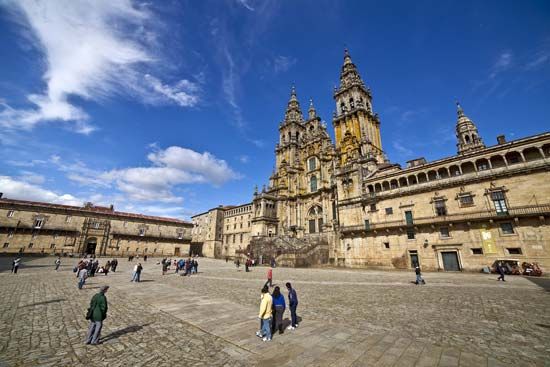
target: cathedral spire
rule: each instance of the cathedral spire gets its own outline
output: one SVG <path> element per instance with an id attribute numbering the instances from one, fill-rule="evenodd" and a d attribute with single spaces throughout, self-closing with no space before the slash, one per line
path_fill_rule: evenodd
<path id="1" fill-rule="evenodd" d="M 457 121 L 456 126 L 457 148 L 459 154 L 463 154 L 478 150 L 485 148 L 485 146 L 478 132 L 477 128 L 475 124 L 471 119 L 466 116 L 462 107 L 458 101 L 456 102 L 457 108 Z"/>
<path id="2" fill-rule="evenodd" d="M 285 121 L 298 121 L 298 122 L 303 120 L 303 115 L 297 98 L 295 86 L 293 84 L 291 88 L 291 93 L 290 97 L 285 114 Z"/>
<path id="3" fill-rule="evenodd" d="M 355 85 L 365 88 L 364 82 L 359 74 L 355 65 L 352 60 L 349 52 L 347 48 L 344 51 L 344 62 L 341 70 L 339 91 L 342 91 Z"/>
<path id="4" fill-rule="evenodd" d="M 315 108 L 313 103 L 313 99 L 311 98 L 310 98 L 310 103 L 308 113 L 308 117 L 309 119 L 313 119 L 317 117 L 316 109 Z"/>

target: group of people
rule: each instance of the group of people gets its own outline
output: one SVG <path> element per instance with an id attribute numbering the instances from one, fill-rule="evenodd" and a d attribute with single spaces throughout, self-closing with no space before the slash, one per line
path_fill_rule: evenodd
<path id="1" fill-rule="evenodd" d="M 78 264 L 73 268 L 73 272 L 77 273 L 78 283 L 78 288 L 82 289 L 88 277 L 93 277 L 97 274 L 104 274 L 105 276 L 111 271 L 115 272 L 118 265 L 118 259 L 109 260 L 101 267 L 98 259 L 93 257 L 90 259 L 86 259 L 86 258 L 79 260 Z M 56 261 L 56 271 L 58 270 L 60 263 L 59 257 Z"/>
<path id="2" fill-rule="evenodd" d="M 275 286 L 271 295 L 268 290 L 274 285 L 269 286 L 266 282 L 261 291 L 259 316 L 260 322 L 260 330 L 256 332 L 256 335 L 266 342 L 271 341 L 273 334 L 277 331 L 282 335 L 284 329 L 283 318 L 286 307 L 285 298 L 281 291 L 279 286 Z M 298 325 L 296 312 L 298 304 L 298 298 L 295 290 L 292 286 L 290 282 L 286 282 L 286 286 L 288 293 L 288 304 L 291 316 L 291 323 L 286 330 L 294 330 Z M 272 269 L 270 268 L 268 273 L 268 277 L 272 276 Z M 271 283 L 271 277 L 267 281 Z"/>
<path id="3" fill-rule="evenodd" d="M 176 260 L 168 259 L 164 258 L 161 262 L 162 268 L 162 274 L 165 275 L 172 265 L 175 269 L 175 273 L 177 274 L 181 271 L 180 275 L 185 276 L 190 276 L 198 273 L 198 268 L 199 264 L 196 258 L 189 257 L 188 259 L 182 259 Z"/>

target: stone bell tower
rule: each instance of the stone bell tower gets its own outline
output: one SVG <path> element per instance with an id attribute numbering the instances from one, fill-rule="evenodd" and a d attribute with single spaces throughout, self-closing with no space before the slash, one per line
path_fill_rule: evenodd
<path id="1" fill-rule="evenodd" d="M 362 158 L 372 158 L 378 163 L 384 162 L 384 154 L 382 148 L 380 132 L 380 121 L 378 115 L 373 113 L 371 91 L 366 87 L 350 57 L 348 50 L 346 48 L 340 76 L 340 86 L 334 90 L 334 99 L 336 103 L 336 112 L 334 113 L 333 124 L 335 130 L 336 146 L 340 159 L 340 164 L 345 165 Z"/>
<path id="2" fill-rule="evenodd" d="M 460 104 L 456 101 L 457 107 L 457 113 L 458 117 L 456 126 L 457 148 L 458 154 L 465 154 L 485 148 L 485 146 L 479 134 L 476 126 L 473 121 L 468 118 L 465 114 Z"/>

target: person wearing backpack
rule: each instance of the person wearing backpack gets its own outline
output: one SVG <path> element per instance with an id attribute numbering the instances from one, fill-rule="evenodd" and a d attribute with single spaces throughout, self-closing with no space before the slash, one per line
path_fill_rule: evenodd
<path id="1" fill-rule="evenodd" d="M 105 285 L 101 287 L 99 292 L 92 297 L 88 311 L 86 317 L 86 319 L 90 321 L 90 323 L 86 340 L 86 344 L 96 345 L 101 343 L 99 340 L 103 322 L 107 316 L 108 305 L 107 300 L 105 294 L 109 288 L 109 286 Z"/>

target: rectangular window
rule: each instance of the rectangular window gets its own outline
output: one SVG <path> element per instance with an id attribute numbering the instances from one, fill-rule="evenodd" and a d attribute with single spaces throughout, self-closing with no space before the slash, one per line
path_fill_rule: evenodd
<path id="1" fill-rule="evenodd" d="M 508 222 L 504 223 L 501 223 L 500 226 L 502 233 L 503 234 L 513 234 L 515 233 L 514 230 L 512 223 Z"/>
<path id="2" fill-rule="evenodd" d="M 376 204 L 372 203 L 374 204 L 370 204 L 370 211 L 376 211 L 377 209 Z"/>
<path id="3" fill-rule="evenodd" d="M 139 231 L 139 236 L 144 236 L 145 234 L 145 230 L 144 228 L 140 228 Z"/>
<path id="4" fill-rule="evenodd" d="M 388 242 L 384 242 L 384 247 L 385 249 L 389 249 L 390 247 L 390 243 Z"/>
<path id="5" fill-rule="evenodd" d="M 176 238 L 181 239 L 183 238 L 183 232 L 178 232 L 177 236 L 178 234 L 178 237 Z"/>
<path id="6" fill-rule="evenodd" d="M 440 234 L 442 238 L 446 238 L 450 237 L 449 228 L 447 227 L 440 227 Z"/>
<path id="7" fill-rule="evenodd" d="M 3 246 L 3 248 L 5 248 L 9 247 L 9 243 L 4 243 Z"/>
<path id="8" fill-rule="evenodd" d="M 434 202 L 436 214 L 438 216 L 446 216 L 447 214 L 445 203 L 445 201 L 443 200 L 437 200 Z"/>
<path id="9" fill-rule="evenodd" d="M 94 222 L 94 223 L 93 225 L 94 229 L 99 229 L 100 227 L 100 223 L 98 222 Z"/>
<path id="10" fill-rule="evenodd" d="M 240 237 L 240 243 L 244 242 L 243 241 L 243 235 L 241 232 Z"/>
<path id="11" fill-rule="evenodd" d="M 55 248 L 55 244 L 51 244 L 50 247 L 50 249 L 54 249 Z"/>
<path id="12" fill-rule="evenodd" d="M 36 219 L 34 222 L 34 228 L 38 228 L 36 229 L 42 228 L 44 221 L 43 219 Z"/>
<path id="13" fill-rule="evenodd" d="M 385 208 L 385 211 L 386 215 L 392 215 L 393 213 L 393 208 L 389 207 L 391 208 Z"/>
<path id="14" fill-rule="evenodd" d="M 33 243 L 29 243 L 28 248 L 30 248 L 28 249 L 33 248 Z"/>
<path id="15" fill-rule="evenodd" d="M 313 219 L 309 220 L 309 233 L 315 233 L 315 221 L 316 220 Z"/>
<path id="16" fill-rule="evenodd" d="M 240 228 L 243 228 L 243 223 L 240 223 Z"/>
<path id="17" fill-rule="evenodd" d="M 520 248 L 507 248 L 508 253 L 511 255 L 521 255 L 522 253 L 522 249 Z"/>
<path id="18" fill-rule="evenodd" d="M 459 202 L 461 207 L 465 207 L 474 205 L 473 196 L 471 195 L 463 195 L 459 196 Z"/>
<path id="19" fill-rule="evenodd" d="M 507 207 L 505 199 L 504 192 L 500 191 L 496 191 L 491 193 L 491 198 L 494 204 L 497 215 L 507 215 L 508 213 Z"/>
<path id="20" fill-rule="evenodd" d="M 72 217 L 68 215 L 67 217 L 66 215 L 66 220 L 65 218 L 66 223 L 70 223 L 72 219 Z"/>
<path id="21" fill-rule="evenodd" d="M 14 216 L 14 210 L 9 210 L 7 213 L 7 217 L 11 218 L 12 217 Z"/>
<path id="22" fill-rule="evenodd" d="M 249 228 L 251 224 L 250 225 L 251 222 L 249 220 L 248 225 Z"/>
<path id="23" fill-rule="evenodd" d="M 233 234 L 232 237 L 232 242 L 235 243 L 235 234 Z"/>
<path id="24" fill-rule="evenodd" d="M 482 255 L 483 253 L 483 249 L 481 248 L 472 248 L 471 250 L 473 255 Z"/>
<path id="25" fill-rule="evenodd" d="M 412 225 L 413 223 L 413 216 L 412 211 L 405 211 L 405 217 L 407 226 L 408 225 Z"/>
<path id="26" fill-rule="evenodd" d="M 410 240 L 415 239 L 415 233 L 414 229 L 407 229 L 407 238 Z"/>
<path id="27" fill-rule="evenodd" d="M 364 220 L 365 230 L 369 231 L 370 229 L 370 223 L 368 219 L 366 220 Z"/>
<path id="28" fill-rule="evenodd" d="M 12 238 L 14 234 L 13 231 L 9 231 L 8 234 L 8 238 Z"/>

